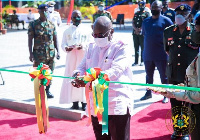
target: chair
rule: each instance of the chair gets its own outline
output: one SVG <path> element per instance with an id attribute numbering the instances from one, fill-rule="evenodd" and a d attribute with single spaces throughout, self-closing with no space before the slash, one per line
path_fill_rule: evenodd
<path id="1" fill-rule="evenodd" d="M 19 23 L 22 23 L 23 27 L 24 30 L 24 21 L 23 20 L 19 20 L 17 15 L 10 15 L 10 19 L 11 29 L 12 29 L 14 23 L 17 27 L 18 30 L 19 28 L 18 29 Z"/>
<path id="2" fill-rule="evenodd" d="M 121 25 L 123 25 L 125 30 L 124 20 L 124 14 L 118 14 L 117 17 L 116 22 L 113 22 L 114 25 L 115 23 L 117 28 L 117 25 L 120 25 L 120 29 L 121 29 Z"/>

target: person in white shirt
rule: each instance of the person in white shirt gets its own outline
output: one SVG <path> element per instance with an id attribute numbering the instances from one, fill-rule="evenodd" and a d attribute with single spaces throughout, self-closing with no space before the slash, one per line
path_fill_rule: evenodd
<path id="1" fill-rule="evenodd" d="M 27 18 L 29 23 L 35 20 L 34 18 L 34 14 L 33 16 L 31 9 L 29 9 L 29 14 L 28 12 Z"/>
<path id="2" fill-rule="evenodd" d="M 141 1 L 145 2 L 146 5 L 146 1 L 147 0 L 136 0 L 138 4 L 138 7 L 134 9 L 134 14 L 139 11 L 140 11 L 139 5 L 140 1 Z M 150 16 L 152 16 L 151 11 L 148 7 L 145 6 L 144 11 L 151 13 L 150 14 Z"/>
<path id="3" fill-rule="evenodd" d="M 108 17 L 104 16 L 100 16 L 95 20 L 93 28 L 93 35 L 95 43 L 90 43 L 88 49 L 85 54 L 84 58 L 80 64 L 74 72 L 73 76 L 76 77 L 76 75 L 83 76 L 88 68 L 100 68 L 104 73 L 108 75 L 108 76 L 111 81 L 124 82 L 132 82 L 133 78 L 133 74 L 131 68 L 131 63 L 132 55 L 130 49 L 132 49 L 121 41 L 116 41 L 112 40 L 114 30 L 111 21 Z M 97 116 L 95 116 L 93 112 L 94 108 L 92 95 L 90 93 L 90 107 L 93 129 L 97 140 L 130 140 L 130 120 L 133 109 L 133 91 L 132 86 L 120 84 L 110 83 L 109 87 L 108 110 L 108 135 L 102 135 L 102 125 L 98 121 Z M 83 81 L 77 78 L 72 82 L 75 87 L 84 87 L 85 85 Z"/>
<path id="4" fill-rule="evenodd" d="M 52 22 L 53 22 L 57 29 L 62 23 L 61 18 L 59 12 L 55 11 L 54 10 L 54 5 L 57 4 L 53 1 L 49 1 L 45 3 L 49 6 L 48 9 L 48 20 Z"/>
<path id="5" fill-rule="evenodd" d="M 93 33 L 89 31 L 91 30 L 88 26 L 88 29 L 81 24 L 81 20 L 82 16 L 80 11 L 76 10 L 74 11 L 73 11 L 71 19 L 73 24 L 68 27 L 64 32 L 61 46 L 63 50 L 67 53 L 66 60 L 66 67 L 64 75 L 67 76 L 71 76 L 73 72 L 84 57 L 85 51 L 88 47 L 89 42 L 92 38 L 91 33 Z M 83 88 L 76 88 L 71 85 L 71 80 L 69 79 L 64 79 L 63 82 L 60 95 L 60 102 L 61 104 L 68 103 L 68 104 L 73 102 L 73 107 L 72 105 L 71 109 L 79 109 L 78 102 L 82 102 L 82 110 L 85 111 L 86 106 L 85 93 L 85 89 Z"/>

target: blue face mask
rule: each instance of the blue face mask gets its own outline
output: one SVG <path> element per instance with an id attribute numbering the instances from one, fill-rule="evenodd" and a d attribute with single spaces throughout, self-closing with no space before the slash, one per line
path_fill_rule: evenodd
<path id="1" fill-rule="evenodd" d="M 44 11 L 44 14 L 47 19 L 48 16 L 48 12 L 46 11 Z"/>
<path id="2" fill-rule="evenodd" d="M 186 21 L 185 17 L 179 14 L 180 15 L 176 15 L 175 18 L 175 20 L 176 24 L 181 25 Z"/>

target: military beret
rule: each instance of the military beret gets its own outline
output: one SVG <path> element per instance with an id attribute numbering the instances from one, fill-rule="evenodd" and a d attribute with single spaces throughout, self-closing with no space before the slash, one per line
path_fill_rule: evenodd
<path id="1" fill-rule="evenodd" d="M 44 9 L 48 8 L 48 5 L 46 4 L 42 4 L 38 6 L 38 9 Z"/>
<path id="2" fill-rule="evenodd" d="M 182 4 L 178 6 L 175 10 L 175 12 L 178 11 L 191 11 L 191 7 L 189 5 L 185 4 Z"/>
<path id="3" fill-rule="evenodd" d="M 195 22 L 196 20 L 195 24 L 197 25 L 200 25 L 200 15 L 196 18 Z"/>
<path id="4" fill-rule="evenodd" d="M 50 7 L 54 7 L 55 4 L 57 4 L 53 1 L 49 1 L 44 4 L 46 4 Z"/>
<path id="5" fill-rule="evenodd" d="M 140 6 L 144 6 L 145 4 L 145 2 L 143 1 L 139 1 L 138 4 Z"/>
<path id="6" fill-rule="evenodd" d="M 103 2 L 101 2 L 97 5 L 100 6 L 105 6 L 105 3 Z"/>

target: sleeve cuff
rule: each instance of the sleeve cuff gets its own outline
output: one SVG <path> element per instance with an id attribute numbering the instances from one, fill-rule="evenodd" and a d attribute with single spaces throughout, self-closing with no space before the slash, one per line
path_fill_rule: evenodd
<path id="1" fill-rule="evenodd" d="M 184 100 L 184 96 L 185 92 L 175 92 L 174 95 L 177 100 L 185 101 Z"/>

